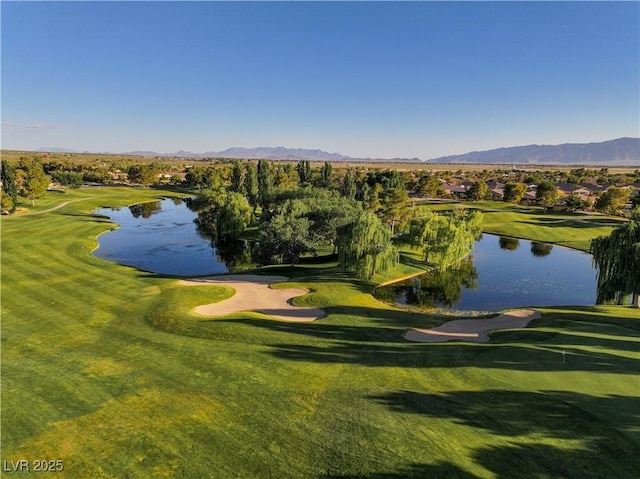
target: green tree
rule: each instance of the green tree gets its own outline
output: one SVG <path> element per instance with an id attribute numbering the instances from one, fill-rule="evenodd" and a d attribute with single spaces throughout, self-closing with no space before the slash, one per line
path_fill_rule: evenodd
<path id="1" fill-rule="evenodd" d="M 424 260 L 435 267 L 439 271 L 443 271 L 450 267 L 457 267 L 464 258 L 472 251 L 475 240 L 481 235 L 482 214 L 478 212 L 469 213 L 464 210 L 459 210 L 453 213 L 443 214 L 428 212 L 419 217 L 412 220 L 410 225 L 409 232 L 403 239 L 414 247 L 422 247 L 424 255 Z"/>
<path id="2" fill-rule="evenodd" d="M 393 170 L 386 170 L 380 171 L 369 172 L 366 177 L 367 182 L 372 188 L 377 182 L 381 185 L 383 189 L 398 188 L 407 189 L 403 178 L 399 171 Z"/>
<path id="3" fill-rule="evenodd" d="M 219 169 L 211 167 L 204 167 L 196 166 L 189 169 L 185 177 L 186 184 L 199 190 L 211 190 L 218 191 L 223 189 L 224 182 L 222 173 Z"/>
<path id="4" fill-rule="evenodd" d="M 242 193 L 244 188 L 244 170 L 241 165 L 239 161 L 235 160 L 234 159 L 233 163 L 231 175 L 231 182 L 229 190 L 232 192 Z"/>
<path id="5" fill-rule="evenodd" d="M 356 183 L 355 178 L 351 169 L 352 168 L 347 168 L 340 189 L 341 194 L 348 199 L 354 199 L 356 194 Z"/>
<path id="6" fill-rule="evenodd" d="M 311 227 L 310 233 L 315 244 L 326 243 L 330 245 L 336 245 L 338 228 L 353 222 L 362 211 L 361 204 L 354 200 L 349 200 L 343 197 L 337 191 L 329 191 L 321 189 L 311 189 L 308 193 L 306 197 L 300 200 L 305 204 L 308 210 L 304 215 L 310 221 Z"/>
<path id="7" fill-rule="evenodd" d="M 1 174 L 2 184 L 2 210 L 3 214 L 10 214 L 14 213 L 17 207 L 18 199 L 18 191 L 15 174 L 15 169 L 6 160 L 2 160 L 1 164 L 2 166 Z"/>
<path id="8" fill-rule="evenodd" d="M 64 189 L 65 193 L 69 188 L 74 189 L 78 189 L 82 185 L 83 179 L 82 174 L 77 172 L 69 171 L 57 170 L 52 173 L 52 180 L 60 185 Z"/>
<path id="9" fill-rule="evenodd" d="M 382 184 L 375 183 L 373 187 L 366 188 L 364 200 L 365 208 L 370 211 L 377 212 L 382 209 L 382 205 L 380 200 L 380 196 L 383 190 Z"/>
<path id="10" fill-rule="evenodd" d="M 309 210 L 298 200 L 287 200 L 284 204 L 279 205 L 268 221 L 263 222 L 260 227 L 260 243 L 262 259 L 264 263 L 280 262 L 294 265 L 302 254 L 314 251 L 315 249 L 310 233 L 310 220 L 304 216 Z"/>
<path id="11" fill-rule="evenodd" d="M 216 231 L 218 237 L 236 237 L 249 226 L 253 218 L 252 209 L 247 200 L 242 194 L 235 192 L 230 192 L 225 195 L 224 199 L 218 209 L 216 217 Z"/>
<path id="12" fill-rule="evenodd" d="M 584 209 L 587 203 L 577 195 L 572 193 L 566 197 L 565 201 L 565 205 L 568 211 L 574 211 Z"/>
<path id="13" fill-rule="evenodd" d="M 441 182 L 438 176 L 434 174 L 430 175 L 427 175 L 420 178 L 416 187 L 416 192 L 418 196 L 423 197 L 428 197 L 433 198 L 442 197 L 446 194 Z"/>
<path id="14" fill-rule="evenodd" d="M 617 228 L 608 236 L 601 236 L 591 241 L 590 250 L 593 257 L 593 263 L 597 270 L 597 303 L 611 303 L 622 304 L 625 298 L 631 295 L 631 304 L 637 309 L 640 305 L 640 209 L 635 209 L 629 222 Z"/>
<path id="15" fill-rule="evenodd" d="M 489 190 L 487 183 L 483 180 L 479 180 L 474 182 L 469 189 L 468 193 L 468 197 L 473 200 L 482 200 L 486 198 Z"/>
<path id="16" fill-rule="evenodd" d="M 309 160 L 300 160 L 297 165 L 297 171 L 299 178 L 299 185 L 302 187 L 308 186 L 310 184 L 312 171 L 311 166 Z"/>
<path id="17" fill-rule="evenodd" d="M 204 171 L 206 170 L 202 167 L 196 166 L 188 169 L 188 170 L 185 176 L 185 182 L 188 186 L 196 188 L 200 190 L 206 188 Z"/>
<path id="18" fill-rule="evenodd" d="M 377 274 L 384 274 L 397 264 L 399 255 L 397 250 L 391 242 L 391 231 L 372 211 L 364 211 L 358 217 L 355 222 L 344 226 L 338 232 L 338 253 L 339 265 L 343 270 L 354 272 L 359 279 L 367 281 Z"/>
<path id="19" fill-rule="evenodd" d="M 274 186 L 277 188 L 283 188 L 288 189 L 295 188 L 299 183 L 298 174 L 294 167 L 288 163 L 276 165 L 275 169 L 274 180 Z"/>
<path id="20" fill-rule="evenodd" d="M 526 185 L 522 183 L 516 182 L 507 182 L 504 188 L 503 201 L 512 203 L 517 204 L 521 201 L 526 191 Z"/>
<path id="21" fill-rule="evenodd" d="M 332 166 L 330 162 L 324 162 L 324 163 L 320 170 L 320 186 L 327 189 L 331 188 L 332 184 Z"/>
<path id="22" fill-rule="evenodd" d="M 562 195 L 555 184 L 549 180 L 544 180 L 539 182 L 537 187 L 536 194 L 536 199 L 538 203 L 546 208 L 550 208 L 554 206 L 561 197 Z"/>
<path id="23" fill-rule="evenodd" d="M 151 184 L 155 181 L 156 177 L 156 171 L 151 164 L 135 164 L 130 166 L 127 173 L 130 183 L 143 185 L 147 185 Z"/>
<path id="24" fill-rule="evenodd" d="M 270 196 L 273 190 L 274 184 L 273 172 L 271 164 L 265 160 L 259 160 L 257 167 L 258 191 L 258 202 L 262 208 L 266 208 L 269 202 Z"/>
<path id="25" fill-rule="evenodd" d="M 628 201 L 630 196 L 630 190 L 626 188 L 619 188 L 612 186 L 597 199 L 594 205 L 595 209 L 598 211 L 613 215 L 620 215 L 622 209 Z"/>
<path id="26" fill-rule="evenodd" d="M 3 190 L 1 192 L 0 201 L 0 213 L 4 215 L 8 214 L 12 214 L 16 208 L 16 204 L 10 196 Z"/>
<path id="27" fill-rule="evenodd" d="M 408 194 L 405 189 L 395 188 L 385 190 L 382 196 L 380 214 L 383 220 L 391 226 L 392 237 L 395 232 L 396 225 L 405 221 L 409 213 L 408 200 Z"/>
<path id="28" fill-rule="evenodd" d="M 29 159 L 29 158 L 24 157 L 19 160 L 18 169 L 20 171 L 22 194 L 24 196 L 32 201 L 32 205 L 35 205 L 35 200 L 43 196 L 44 196 L 50 182 L 50 178 L 45 173 L 40 161 L 34 158 Z"/>
<path id="29" fill-rule="evenodd" d="M 249 203 L 255 212 L 259 202 L 259 194 L 258 179 L 256 165 L 251 162 L 246 163 L 246 168 L 244 180 L 244 188 L 247 199 Z"/>
<path id="30" fill-rule="evenodd" d="M 224 184 L 225 184 L 222 172 L 219 168 L 210 167 L 205 169 L 204 178 L 205 188 L 210 189 L 214 191 L 220 191 L 224 190 Z"/>

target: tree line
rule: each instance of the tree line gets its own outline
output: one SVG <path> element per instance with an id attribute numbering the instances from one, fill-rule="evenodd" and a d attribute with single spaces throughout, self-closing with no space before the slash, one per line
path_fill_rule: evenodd
<path id="1" fill-rule="evenodd" d="M 365 281 L 386 272 L 398 262 L 398 245 L 406 244 L 423 249 L 425 263 L 443 269 L 458 263 L 471 251 L 473 240 L 480 232 L 481 213 L 423 214 L 409 207 L 408 194 L 404 180 L 399 172 L 391 170 L 370 172 L 359 176 L 350 168 L 339 181 L 334 176 L 330 162 L 313 169 L 310 162 L 304 160 L 294 164 L 274 164 L 261 159 L 258 163 L 234 161 L 226 179 L 222 168 L 196 167 L 189 169 L 185 181 L 198 192 L 189 202 L 191 208 L 197 211 L 199 228 L 219 244 L 236 237 L 251 226 L 257 226 L 261 264 L 296 264 L 303 255 L 316 254 L 320 247 L 331 247 L 340 267 Z M 439 234 L 427 234 L 432 229 Z M 422 228 L 423 235 L 415 233 Z"/>
<path id="2" fill-rule="evenodd" d="M 411 184 L 406 175 L 394 170 L 364 172 L 348 167 L 342 175 L 336 175 L 330 162 L 315 168 L 306 159 L 297 163 L 242 162 L 234 160 L 223 167 L 192 167 L 186 175 L 185 184 L 198 192 L 189 204 L 198 212 L 198 227 L 221 247 L 231 250 L 237 249 L 236 239 L 251 226 L 258 226 L 262 264 L 283 263 L 296 264 L 302 255 L 315 253 L 323 245 L 331 246 L 341 268 L 366 281 L 391 269 L 398 261 L 398 246 L 403 244 L 422 249 L 424 262 L 440 272 L 459 265 L 472 249 L 474 240 L 481 233 L 481 213 L 460 210 L 441 214 L 412 209 L 408 205 L 408 189 L 413 188 L 438 196 L 442 184 L 435 175 L 424 174 Z M 591 250 L 598 273 L 598 302 L 620 302 L 631 295 L 634 304 L 638 306 L 640 286 L 640 210 L 636 208 L 630 221 L 607 236 L 593 240 Z M 14 213 L 20 196 L 33 203 L 45 193 L 52 180 L 64 189 L 77 187 L 103 173 L 94 166 L 42 162 L 39 158 L 21 157 L 15 166 L 3 159 L 1 172 L 2 188 L 2 214 Z M 125 164 L 130 181 L 147 184 L 168 168 L 155 162 L 150 164 Z M 628 189 L 612 187 L 599 197 L 596 207 L 612 213 L 628 200 Z M 557 187 L 548 179 L 538 182 L 538 199 L 545 206 L 557 201 Z M 522 182 L 506 182 L 504 200 L 516 202 L 524 191 Z M 487 185 L 481 179 L 470 188 L 469 195 L 477 200 L 487 195 Z"/>

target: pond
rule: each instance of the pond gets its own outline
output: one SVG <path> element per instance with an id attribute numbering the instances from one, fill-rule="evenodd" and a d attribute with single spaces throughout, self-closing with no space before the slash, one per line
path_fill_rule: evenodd
<path id="1" fill-rule="evenodd" d="M 591 263 L 591 255 L 561 246 L 485 234 L 475 244 L 473 252 L 458 268 L 439 273 L 429 273 L 376 290 L 376 296 L 380 299 L 396 303 L 446 311 L 470 311 L 493 312 L 526 306 L 593 305 L 596 298 L 596 272 Z"/>
<path id="2" fill-rule="evenodd" d="M 129 207 L 97 209 L 94 213 L 106 216 L 120 227 L 98 237 L 99 248 L 94 251 L 95 256 L 143 270 L 160 274 L 183 276 L 195 276 L 213 274 L 218 274 L 246 269 L 238 258 L 244 258 L 247 248 L 246 242 L 239 240 L 229 240 L 216 246 L 206 235 L 199 233 L 194 221 L 198 215 L 189 209 L 184 201 L 178 198 L 172 198 L 138 204 Z"/>
<path id="3" fill-rule="evenodd" d="M 380 300 L 447 311 L 495 311 L 526 306 L 593 305 L 596 297 L 596 274 L 588 254 L 555 245 L 484 234 L 476 243 L 473 252 L 458 268 L 439 273 L 428 273 L 409 280 L 378 289 L 375 294 Z M 98 257 L 154 273 L 181 276 L 196 276 L 240 271 L 254 266 L 255 250 L 246 241 L 231 239 L 213 241 L 196 227 L 197 214 L 189 209 L 184 201 L 174 198 L 138 204 L 129 207 L 98 209 L 94 213 L 106 216 L 119 225 L 117 229 L 98 237 L 99 247 L 93 253 Z"/>

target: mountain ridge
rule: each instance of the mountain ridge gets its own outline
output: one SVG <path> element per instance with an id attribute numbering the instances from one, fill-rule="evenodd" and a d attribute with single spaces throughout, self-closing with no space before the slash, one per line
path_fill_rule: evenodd
<path id="1" fill-rule="evenodd" d="M 418 158 L 356 158 L 336 153 L 332 153 L 319 149 L 289 148 L 284 146 L 247 148 L 243 147 L 232 147 L 225 150 L 196 153 L 182 150 L 170 153 L 159 153 L 154 151 L 138 150 L 120 153 L 101 152 L 104 154 L 113 154 L 147 156 L 189 158 L 223 158 L 246 159 L 295 160 L 328 161 L 395 162 L 410 162 L 432 164 L 442 163 L 485 164 L 549 165 L 622 166 L 640 166 L 640 138 L 623 137 L 602 142 L 582 143 L 566 143 L 558 145 L 541 145 L 535 144 L 500 148 L 439 157 L 423 161 Z M 37 152 L 57 152 L 78 153 L 82 152 L 67 149 L 50 147 L 51 148 L 38 148 Z"/>
<path id="2" fill-rule="evenodd" d="M 535 144 L 522 146 L 505 147 L 481 151 L 474 151 L 458 155 L 452 155 L 430 159 L 426 163 L 469 163 L 492 164 L 571 165 L 593 165 L 640 166 L 640 138 L 624 137 L 603 142 L 581 143 L 566 143 L 558 145 L 539 145 Z"/>

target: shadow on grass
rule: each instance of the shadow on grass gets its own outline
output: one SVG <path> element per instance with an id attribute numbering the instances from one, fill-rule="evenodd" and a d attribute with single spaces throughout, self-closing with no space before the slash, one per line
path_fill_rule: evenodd
<path id="1" fill-rule="evenodd" d="M 402 251 L 398 254 L 400 254 L 400 263 L 409 266 L 416 268 L 423 271 L 424 273 L 428 273 L 427 267 L 428 267 L 424 260 L 419 259 L 418 255 L 415 253 L 407 253 Z"/>
<path id="2" fill-rule="evenodd" d="M 350 364 L 380 367 L 443 368 L 472 366 L 477 367 L 527 371 L 592 371 L 621 374 L 636 373 L 640 365 L 640 359 L 627 357 L 617 352 L 638 350 L 638 341 L 625 341 L 618 336 L 609 340 L 606 334 L 595 337 L 576 334 L 549 333 L 524 329 L 495 333 L 493 342 L 485 343 L 446 342 L 442 343 L 412 343 L 405 340 L 402 335 L 411 327 L 428 327 L 443 322 L 441 318 L 429 317 L 425 315 L 363 308 L 328 308 L 327 313 L 332 314 L 337 309 L 344 315 L 348 310 L 351 316 L 361 316 L 362 324 L 355 317 L 352 324 L 332 324 L 330 320 L 310 323 L 285 323 L 251 319 L 217 320 L 229 324 L 233 322 L 240 326 L 262 329 L 284 334 L 280 343 L 264 342 L 269 348 L 268 354 L 281 359 L 295 361 L 340 364 Z M 388 313 L 387 317 L 375 317 L 362 318 L 368 313 L 378 315 Z M 517 342 L 505 342 L 501 339 L 511 339 L 517 334 Z M 215 328 L 215 323 L 202 326 Z M 562 351 L 566 352 L 564 363 Z"/>
<path id="3" fill-rule="evenodd" d="M 620 226 L 622 222 L 604 218 L 573 218 L 539 217 L 535 222 L 523 221 L 515 221 L 517 222 L 529 224 L 536 223 L 541 226 L 550 227 L 575 228 L 583 229 L 586 228 L 614 227 Z"/>
<path id="4" fill-rule="evenodd" d="M 67 216 L 72 217 L 83 218 L 83 220 L 77 220 L 80 221 L 84 221 L 98 223 L 109 223 L 116 224 L 107 216 L 98 214 L 88 213 L 59 213 L 55 211 L 51 213 L 56 213 L 61 216 Z"/>
<path id="5" fill-rule="evenodd" d="M 456 479 L 477 479 L 477 476 L 466 471 L 454 464 L 446 462 L 441 462 L 434 464 L 411 464 L 395 472 L 384 472 L 367 474 L 347 475 L 328 475 L 326 479 L 396 479 L 415 478 L 426 479 L 431 478 L 435 479 L 439 478 Z"/>
<path id="6" fill-rule="evenodd" d="M 484 430 L 496 436 L 506 438 L 508 446 L 480 446 L 473 453 L 474 460 L 500 478 L 525 477 L 594 477 L 633 477 L 640 468 L 640 445 L 611 424 L 608 415 L 615 414 L 615 422 L 631 430 L 640 429 L 640 398 L 619 396 L 598 397 L 568 392 L 546 391 L 541 393 L 498 390 L 483 391 L 461 391 L 433 394 L 410 391 L 399 391 L 368 397 L 372 400 L 388 407 L 392 412 L 422 415 L 430 418 L 449 419 L 464 426 Z M 428 471 L 431 466 L 413 465 L 407 472 L 414 474 L 405 477 L 414 477 L 423 470 Z M 561 446 L 550 445 L 549 441 L 580 441 L 579 445 Z M 364 477 L 402 477 L 383 474 Z M 526 442 L 522 442 L 521 436 L 527 436 Z M 588 411 L 597 411 L 598 417 Z"/>
<path id="7" fill-rule="evenodd" d="M 410 343 L 402 337 L 410 328 L 430 328 L 448 321 L 448 317 L 373 308 L 344 306 L 327 308 L 328 319 L 310 323 L 287 323 L 249 319 L 217 320 L 217 322 L 283 333 L 281 342 L 265 342 L 270 349 L 267 354 L 286 360 L 325 363 L 357 364 L 369 366 L 416 367 L 420 368 L 480 366 L 486 368 L 532 371 L 595 371 L 609 373 L 635 373 L 640 367 L 640 358 L 627 357 L 629 351 L 638 351 L 640 344 L 636 336 L 639 321 L 628 318 L 613 318 L 606 312 L 593 307 L 574 308 L 571 312 L 553 309 L 540 319 L 531 323 L 530 328 L 498 331 L 493 334 L 489 343 L 446 342 L 442 343 Z M 202 329 L 215 333 L 216 322 L 201 325 Z M 546 332 L 535 329 L 543 327 L 552 329 Z M 562 361 L 562 351 L 566 351 L 565 362 Z"/>
<path id="8" fill-rule="evenodd" d="M 545 313 L 543 317 L 540 321 L 540 325 L 546 326 L 548 325 L 563 326 L 569 328 L 573 331 L 593 333 L 618 334 L 626 334 L 640 337 L 640 310 L 629 307 L 614 307 L 620 314 L 629 313 L 624 316 L 635 316 L 635 318 L 631 317 L 616 316 L 612 314 L 610 307 L 604 306 L 569 306 L 567 307 L 547 307 L 543 308 Z"/>

